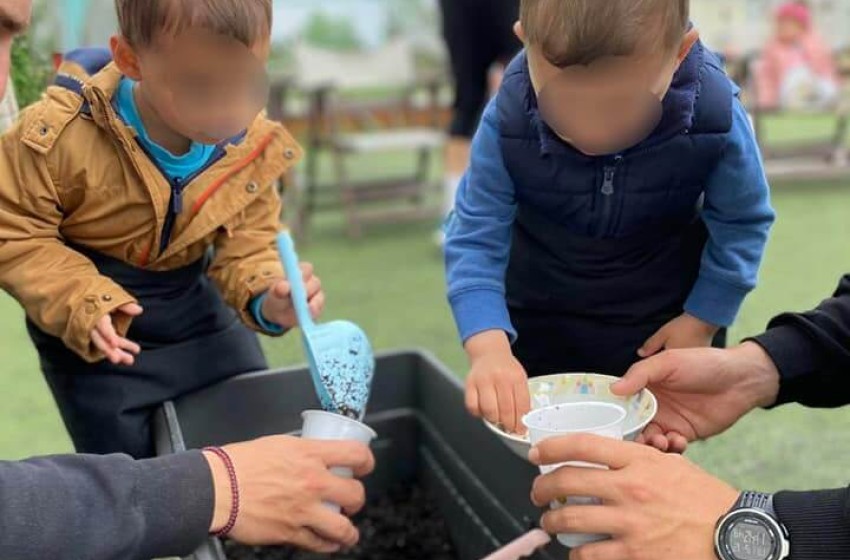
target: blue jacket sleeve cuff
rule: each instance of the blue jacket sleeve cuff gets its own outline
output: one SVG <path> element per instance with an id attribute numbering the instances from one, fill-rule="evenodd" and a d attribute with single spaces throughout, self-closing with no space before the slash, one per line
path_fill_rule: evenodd
<path id="1" fill-rule="evenodd" d="M 727 328 L 733 324 L 747 295 L 752 290 L 739 287 L 701 275 L 697 281 L 685 305 L 685 312 L 701 320 L 718 327 Z"/>
<path id="2" fill-rule="evenodd" d="M 263 315 L 262 311 L 262 307 L 267 295 L 264 293 L 254 298 L 250 304 L 250 310 L 255 321 L 261 329 L 271 334 L 276 335 L 284 334 L 286 329 L 276 324 L 268 322 Z"/>
<path id="3" fill-rule="evenodd" d="M 464 343 L 474 336 L 483 332 L 493 330 L 502 330 L 507 334 L 512 344 L 517 340 L 517 334 L 511 322 L 504 295 L 499 291 L 487 289 L 475 289 L 458 293 L 450 297 L 450 301 L 461 338 Z"/>

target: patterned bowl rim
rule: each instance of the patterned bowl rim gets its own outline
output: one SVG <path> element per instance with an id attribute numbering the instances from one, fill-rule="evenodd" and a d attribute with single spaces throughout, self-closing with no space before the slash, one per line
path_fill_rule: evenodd
<path id="1" fill-rule="evenodd" d="M 644 394 L 648 396 L 650 404 L 649 410 L 651 411 L 646 420 L 640 423 L 633 429 L 623 434 L 627 437 L 632 434 L 642 432 L 657 415 L 658 407 L 658 402 L 656 397 L 647 387 L 639 393 L 641 399 L 645 398 Z M 582 376 L 614 382 L 621 378 L 604 374 L 586 373 L 563 373 L 561 374 L 555 374 L 529 379 L 529 384 L 542 382 L 567 377 L 575 377 Z M 484 419 L 485 426 L 492 432 L 504 439 L 520 444 L 531 445 L 527 436 L 520 436 L 506 432 L 499 427 Z"/>

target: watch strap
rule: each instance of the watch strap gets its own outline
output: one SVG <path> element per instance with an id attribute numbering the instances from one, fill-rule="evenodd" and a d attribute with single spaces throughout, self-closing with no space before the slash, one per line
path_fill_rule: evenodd
<path id="1" fill-rule="evenodd" d="M 734 506 L 727 516 L 718 521 L 715 537 L 715 552 L 718 558 L 722 559 L 725 558 L 721 550 L 721 544 L 720 540 L 724 525 L 737 512 L 743 510 L 751 510 L 763 512 L 768 517 L 773 520 L 780 533 L 779 537 L 781 540 L 778 560 L 788 560 L 790 552 L 790 545 L 788 531 L 779 519 L 774 507 L 774 496 L 771 494 L 767 494 L 756 492 L 743 492 Z"/>
<path id="2" fill-rule="evenodd" d="M 763 511 L 768 514 L 773 518 L 777 518 L 773 505 L 773 495 L 757 492 L 747 491 L 742 493 L 732 510 L 747 509 L 755 509 Z"/>

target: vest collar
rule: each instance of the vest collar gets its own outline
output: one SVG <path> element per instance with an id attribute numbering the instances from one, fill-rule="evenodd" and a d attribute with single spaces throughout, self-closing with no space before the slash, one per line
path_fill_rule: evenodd
<path id="1" fill-rule="evenodd" d="M 703 65 L 705 57 L 705 46 L 698 40 L 675 74 L 670 88 L 663 101 L 663 116 L 661 122 L 647 139 L 630 149 L 626 153 L 642 150 L 654 146 L 682 133 L 687 133 L 693 124 L 696 104 L 699 97 Z M 541 117 L 529 73 L 526 53 L 522 52 L 520 63 L 522 80 L 520 81 L 521 87 L 526 88 L 528 103 L 528 116 L 539 137 L 541 155 L 562 154 L 571 154 L 586 158 L 595 159 L 583 154 L 557 136 Z"/>

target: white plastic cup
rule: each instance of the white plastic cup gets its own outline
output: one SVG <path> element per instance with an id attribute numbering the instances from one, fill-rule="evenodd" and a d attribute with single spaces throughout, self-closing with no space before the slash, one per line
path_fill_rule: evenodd
<path id="1" fill-rule="evenodd" d="M 598 402 L 580 402 L 555 405 L 533 411 L 523 418 L 523 423 L 528 430 L 531 444 L 536 445 L 548 439 L 571 434 L 587 433 L 619 440 L 623 439 L 623 428 L 627 413 L 625 409 L 615 404 Z M 585 534 L 558 534 L 558 542 L 570 548 L 574 548 L 591 543 L 609 539 L 611 535 Z M 567 497 L 566 503 L 557 501 L 550 504 L 551 509 L 556 510 L 568 505 L 594 505 L 602 503 L 597 498 L 587 497 Z M 556 465 L 541 466 L 541 474 L 548 474 L 564 466 L 606 469 L 604 466 L 579 462 L 569 462 Z"/>
<path id="2" fill-rule="evenodd" d="M 320 441 L 353 441 L 368 445 L 377 437 L 376 432 L 366 425 L 353 419 L 337 414 L 324 411 L 306 411 L 302 413 L 303 424 L 301 438 Z M 335 475 L 342 478 L 353 478 L 354 474 L 352 469 L 343 467 L 333 467 L 329 470 Z M 341 512 L 341 507 L 335 504 L 327 503 L 327 507 L 337 512 Z"/>

